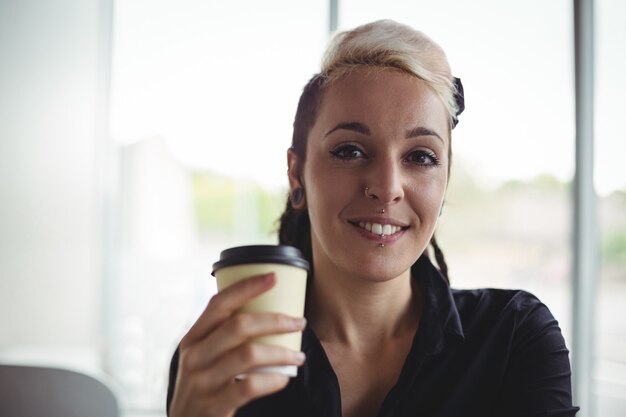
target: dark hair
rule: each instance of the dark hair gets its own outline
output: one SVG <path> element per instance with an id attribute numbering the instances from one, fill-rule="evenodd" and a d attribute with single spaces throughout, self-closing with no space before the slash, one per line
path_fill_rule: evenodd
<path id="1" fill-rule="evenodd" d="M 323 75 L 315 74 L 304 88 L 298 104 L 294 122 L 291 148 L 296 155 L 299 161 L 305 161 L 307 141 L 309 133 L 315 122 L 324 92 L 325 83 Z M 286 207 L 279 220 L 279 243 L 293 246 L 301 250 L 304 256 L 310 263 L 312 272 L 313 265 L 311 241 L 310 221 L 308 211 L 295 209 L 291 203 L 291 199 L 287 198 Z M 434 236 L 430 240 L 438 267 L 445 280 L 449 285 L 448 270 L 443 253 L 438 245 Z M 298 170 L 296 174 L 300 179 L 302 176 L 302 163 L 296 165 Z"/>

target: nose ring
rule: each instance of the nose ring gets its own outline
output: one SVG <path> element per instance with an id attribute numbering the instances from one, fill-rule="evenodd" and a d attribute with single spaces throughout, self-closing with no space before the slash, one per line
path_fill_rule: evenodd
<path id="1" fill-rule="evenodd" d="M 369 194 L 369 187 L 366 186 L 364 189 L 364 193 L 367 199 L 372 199 L 376 198 L 376 196 L 372 194 Z M 380 211 L 381 214 L 384 214 L 385 212 L 385 208 L 381 208 Z"/>

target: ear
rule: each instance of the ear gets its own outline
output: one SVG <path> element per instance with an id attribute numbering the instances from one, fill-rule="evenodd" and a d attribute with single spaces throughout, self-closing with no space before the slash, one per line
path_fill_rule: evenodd
<path id="1" fill-rule="evenodd" d="M 301 162 L 299 158 L 296 154 L 293 148 L 289 148 L 287 152 L 288 170 L 288 175 L 290 191 L 290 197 L 292 206 L 297 209 L 306 209 L 306 197 L 305 188 L 303 183 L 299 175 L 299 172 L 301 168 Z M 301 189 L 304 196 L 298 203 L 295 203 L 292 197 L 295 190 Z"/>

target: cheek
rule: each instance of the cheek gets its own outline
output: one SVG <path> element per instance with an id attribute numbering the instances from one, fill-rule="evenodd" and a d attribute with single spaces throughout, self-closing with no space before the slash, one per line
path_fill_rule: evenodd
<path id="1" fill-rule="evenodd" d="M 420 217 L 425 221 L 430 222 L 434 219 L 438 218 L 445 195 L 447 186 L 447 176 L 443 175 L 438 175 L 415 183 L 411 190 L 412 205 L 415 207 L 419 207 Z"/>
<path id="2" fill-rule="evenodd" d="M 305 176 L 307 192 L 307 197 L 309 212 L 310 216 L 315 216 L 317 211 L 337 210 L 343 204 L 354 187 L 348 176 L 337 175 L 328 170 L 321 169 L 319 170 L 313 170 Z"/>

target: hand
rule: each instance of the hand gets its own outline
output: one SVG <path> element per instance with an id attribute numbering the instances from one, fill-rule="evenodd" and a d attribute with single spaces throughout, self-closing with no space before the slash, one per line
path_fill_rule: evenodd
<path id="1" fill-rule="evenodd" d="M 169 412 L 170 417 L 232 417 L 239 407 L 254 399 L 283 389 L 289 381 L 288 376 L 277 374 L 250 373 L 244 380 L 235 380 L 236 376 L 261 366 L 292 365 L 303 365 L 305 354 L 280 347 L 254 343 L 253 338 L 266 335 L 302 331 L 305 326 L 305 320 L 276 313 L 236 313 L 240 308 L 253 298 L 271 289 L 276 281 L 274 274 L 265 274 L 243 280 L 225 289 L 213 297 L 204 311 L 180 343 L 178 370 L 175 388 Z"/>

